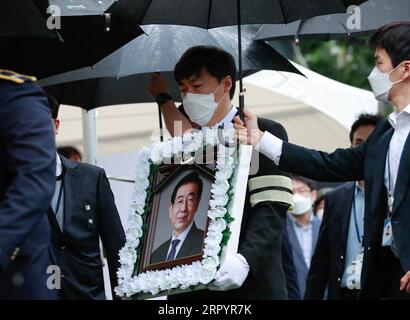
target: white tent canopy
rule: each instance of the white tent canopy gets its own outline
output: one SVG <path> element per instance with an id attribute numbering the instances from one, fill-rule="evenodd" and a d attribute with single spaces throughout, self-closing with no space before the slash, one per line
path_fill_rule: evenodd
<path id="1" fill-rule="evenodd" d="M 307 78 L 291 73 L 284 73 L 273 71 L 261 71 L 244 79 L 245 83 L 264 88 L 271 91 L 288 97 L 308 105 L 327 115 L 349 129 L 356 118 L 358 114 L 366 112 L 373 114 L 378 112 L 378 104 L 372 92 L 347 85 L 321 75 L 295 63 L 293 63 Z"/>

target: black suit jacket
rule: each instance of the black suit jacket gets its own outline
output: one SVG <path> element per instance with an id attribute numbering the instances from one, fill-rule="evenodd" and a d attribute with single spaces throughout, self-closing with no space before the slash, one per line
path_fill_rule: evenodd
<path id="1" fill-rule="evenodd" d="M 387 207 L 387 191 L 384 185 L 384 176 L 387 151 L 394 131 L 387 119 L 379 124 L 365 143 L 357 147 L 348 149 L 338 149 L 332 154 L 311 150 L 285 142 L 282 149 L 282 154 L 279 165 L 283 169 L 317 180 L 328 181 L 354 181 L 365 180 L 366 189 L 365 196 L 364 243 L 365 250 L 362 273 L 360 298 L 379 299 L 385 294 L 387 284 L 390 280 L 382 279 L 389 274 L 388 267 L 391 256 L 390 250 L 381 246 L 383 226 L 383 221 L 386 217 Z M 401 266 L 405 272 L 410 271 L 410 169 L 410 141 L 409 136 L 405 143 L 399 167 L 394 197 L 394 204 L 392 216 L 392 228 Z"/>
<path id="2" fill-rule="evenodd" d="M 341 299 L 340 284 L 344 271 L 348 232 L 352 205 L 354 198 L 356 182 L 349 182 L 326 194 L 325 199 L 325 206 L 324 213 L 315 252 L 312 259 L 306 286 L 305 299 L 310 300 L 314 299 L 319 300 L 323 299 L 327 287 L 328 289 L 327 299 L 331 300 L 337 300 Z"/>
<path id="3" fill-rule="evenodd" d="M 197 228 L 194 222 L 184 241 L 181 246 L 179 251 L 175 258 L 176 259 L 182 258 L 201 253 L 202 251 L 204 236 L 204 231 Z M 166 261 L 167 256 L 171 241 L 172 238 L 170 238 L 156 249 L 152 254 L 150 263 L 156 263 Z"/>
<path id="4" fill-rule="evenodd" d="M 258 162 L 259 168 L 257 173 L 249 176 L 239 242 L 239 253 L 243 255 L 250 267 L 250 273 L 241 288 L 222 292 L 204 290 L 167 297 L 171 300 L 182 299 L 225 299 L 281 299 L 286 300 L 288 296 L 285 277 L 282 266 L 281 251 L 281 232 L 285 222 L 289 202 L 271 200 L 270 196 L 279 194 L 292 195 L 291 181 L 287 173 L 276 167 L 272 161 L 254 150 L 252 157 L 252 163 Z M 286 141 L 287 135 L 283 126 L 269 119 L 258 118 L 258 123 L 261 130 L 266 130 Z M 266 179 L 264 186 L 250 191 L 250 182 L 262 178 Z M 279 185 L 278 179 L 284 178 L 288 183 L 288 188 Z M 255 199 L 260 196 L 259 201 Z M 263 201 L 265 194 L 267 196 Z"/>
<path id="5" fill-rule="evenodd" d="M 54 263 L 51 258 L 50 227 L 47 218 L 47 212 L 55 185 L 55 136 L 52 125 L 50 108 L 42 90 L 30 80 L 25 77 L 10 74 L 0 71 L 0 299 L 52 299 L 57 297 L 57 290 L 49 290 L 46 285 L 48 276 L 47 268 Z M 24 280 L 20 286 L 13 285 L 12 279 L 17 274 L 23 275 Z"/>
<path id="6" fill-rule="evenodd" d="M 100 252 L 99 237 L 101 237 L 108 263 L 112 290 L 117 284 L 116 272 L 119 266 L 118 252 L 125 245 L 125 235 L 105 171 L 101 168 L 83 163 L 78 163 L 67 159 L 61 156 L 64 172 L 63 182 L 64 186 L 64 216 L 63 231 L 59 226 L 53 212 L 49 212 L 49 217 L 52 227 L 52 240 L 62 273 L 62 288 L 64 297 L 68 299 L 105 299 L 102 263 Z"/>

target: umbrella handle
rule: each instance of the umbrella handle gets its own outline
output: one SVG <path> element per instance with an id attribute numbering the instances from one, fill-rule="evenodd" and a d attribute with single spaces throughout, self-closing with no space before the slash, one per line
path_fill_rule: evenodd
<path id="1" fill-rule="evenodd" d="M 164 141 L 163 130 L 162 114 L 160 105 L 158 103 L 158 112 L 159 120 L 160 136 L 160 141 L 162 142 Z"/>
<path id="2" fill-rule="evenodd" d="M 238 30 L 237 35 L 238 33 L 238 71 L 240 88 L 239 99 L 239 115 L 241 120 L 244 121 L 244 116 L 243 112 L 244 108 L 244 91 L 242 77 L 242 48 L 241 27 L 241 9 L 240 0 L 237 0 L 237 24 Z"/>

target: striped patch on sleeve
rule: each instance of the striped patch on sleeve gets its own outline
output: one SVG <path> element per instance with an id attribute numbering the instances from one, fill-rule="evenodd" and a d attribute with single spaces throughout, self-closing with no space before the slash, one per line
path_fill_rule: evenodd
<path id="1" fill-rule="evenodd" d="M 249 189 L 251 206 L 253 207 L 259 203 L 267 201 L 284 203 L 292 206 L 293 202 L 292 182 L 289 177 L 278 175 L 269 175 L 267 176 L 263 176 L 252 178 L 248 181 L 249 185 Z"/>

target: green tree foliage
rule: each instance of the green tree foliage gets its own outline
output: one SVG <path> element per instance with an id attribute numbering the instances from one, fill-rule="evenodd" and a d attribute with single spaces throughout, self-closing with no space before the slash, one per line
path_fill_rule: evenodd
<path id="1" fill-rule="evenodd" d="M 374 51 L 366 46 L 366 37 L 354 38 L 327 41 L 312 39 L 304 39 L 300 41 L 300 49 L 310 69 L 325 76 L 344 83 L 357 87 L 370 90 L 370 86 L 367 80 L 367 77 L 374 66 Z"/>

